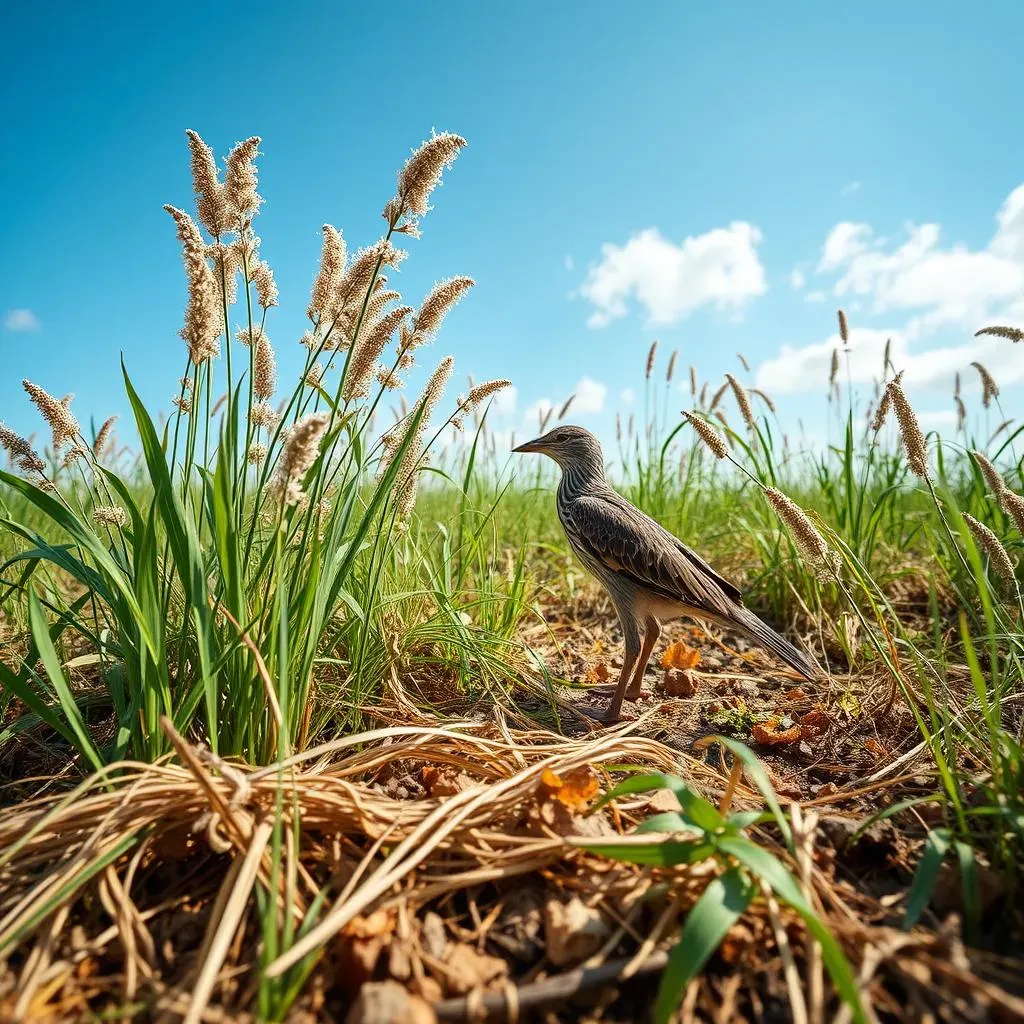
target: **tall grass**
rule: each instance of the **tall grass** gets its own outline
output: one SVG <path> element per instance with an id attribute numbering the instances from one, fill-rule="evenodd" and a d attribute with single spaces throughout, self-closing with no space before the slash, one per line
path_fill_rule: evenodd
<path id="1" fill-rule="evenodd" d="M 421 396 L 384 436 L 376 436 L 375 420 L 472 279 L 442 280 L 415 310 L 386 285 L 385 272 L 406 257 L 394 241 L 417 236 L 430 194 L 465 142 L 453 134 L 434 135 L 414 152 L 399 175 L 397 193 L 385 206 L 386 234 L 350 256 L 340 233 L 327 224 L 322 261 L 313 286 L 302 374 L 278 395 L 276 359 L 268 334 L 279 295 L 253 227 L 261 201 L 256 191 L 257 138 L 238 144 L 227 157 L 223 181 L 209 146 L 189 132 L 199 225 L 181 209 L 167 206 L 181 241 L 188 288 L 182 374 L 172 418 L 160 429 L 121 367 L 141 446 L 142 463 L 133 469 L 110 459 L 106 437 L 86 438 L 69 406 L 28 381 L 26 389 L 53 432 L 50 460 L 39 459 L 29 442 L 6 430 L 2 438 L 19 472 L 5 472 L 2 525 L 21 541 L 3 565 L 3 605 L 28 610 L 28 642 L 18 665 L 0 664 L 0 687 L 21 711 L 0 739 L 42 722 L 94 767 L 123 758 L 154 759 L 168 749 L 158 721 L 166 715 L 180 732 L 200 735 L 214 753 L 265 762 L 302 747 L 329 723 L 344 728 L 386 683 L 397 659 L 426 656 L 455 668 L 463 681 L 510 671 L 507 647 L 523 592 L 522 565 L 510 578 L 497 569 L 499 554 L 487 529 L 490 512 L 474 501 L 472 466 L 460 483 L 463 500 L 439 556 L 424 557 L 424 529 L 412 519 L 418 479 L 445 425 L 471 414 L 507 380 L 479 385 L 436 425 L 452 361 L 442 359 Z M 69 684 L 69 667 L 91 676 L 86 695 Z M 92 727 L 106 713 L 112 721 L 106 731 Z"/>

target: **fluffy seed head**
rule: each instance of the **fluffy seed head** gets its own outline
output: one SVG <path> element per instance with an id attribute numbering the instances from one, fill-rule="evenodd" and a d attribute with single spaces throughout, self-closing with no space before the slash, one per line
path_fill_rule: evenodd
<path id="1" fill-rule="evenodd" d="M 265 310 L 278 305 L 278 289 L 271 268 L 265 261 L 261 260 L 256 265 L 252 272 L 252 279 L 256 288 L 258 304 Z"/>
<path id="2" fill-rule="evenodd" d="M 262 200 L 257 193 L 257 173 L 254 160 L 258 154 L 260 138 L 253 136 L 235 145 L 227 157 L 224 187 L 227 201 L 231 207 L 239 225 L 243 224 L 256 213 Z"/>
<path id="3" fill-rule="evenodd" d="M 265 460 L 268 453 L 266 446 L 259 442 L 253 442 L 249 447 L 247 454 L 247 460 L 250 465 L 261 465 Z"/>
<path id="4" fill-rule="evenodd" d="M 428 381 L 416 405 L 401 427 L 390 435 L 390 444 L 386 446 L 381 459 L 380 476 L 384 475 L 408 437 L 408 442 L 396 475 L 396 520 L 405 522 L 414 507 L 416 491 L 416 471 L 422 465 L 424 456 L 423 439 L 433 411 L 443 394 L 450 378 L 454 362 L 450 355 L 441 362 Z M 420 420 L 414 427 L 418 415 Z"/>
<path id="5" fill-rule="evenodd" d="M 269 402 L 263 402 L 255 403 L 252 407 L 249 414 L 249 421 L 255 428 L 265 428 L 269 430 L 276 426 L 278 419 L 277 414 Z"/>
<path id="6" fill-rule="evenodd" d="M 4 425 L 0 423 L 0 446 L 6 450 L 12 462 L 23 470 L 31 472 L 42 472 L 45 468 L 44 464 L 32 447 L 28 440 Z"/>
<path id="7" fill-rule="evenodd" d="M 310 303 L 307 309 L 307 316 L 315 323 L 326 313 L 330 299 L 337 288 L 344 270 L 346 258 L 346 247 L 341 233 L 329 223 L 322 226 L 323 236 L 323 243 L 320 267 L 314 283 Z"/>
<path id="8" fill-rule="evenodd" d="M 388 266 L 396 268 L 406 256 L 405 252 L 396 248 L 387 239 L 381 239 L 373 245 L 358 251 L 345 271 L 341 274 L 329 304 L 329 312 L 334 321 L 347 315 L 353 328 L 369 291 L 374 286 L 383 267 Z"/>
<path id="9" fill-rule="evenodd" d="M 889 386 L 888 385 L 881 395 L 878 407 L 871 425 L 872 431 L 877 434 L 883 427 L 888 415 L 892 402 Z M 899 382 L 904 371 L 900 371 L 894 379 L 894 383 Z"/>
<path id="10" fill-rule="evenodd" d="M 999 495 L 999 502 L 1000 506 L 1014 524 L 1018 532 L 1024 537 L 1024 498 L 1007 487 Z"/>
<path id="11" fill-rule="evenodd" d="M 174 396 L 171 401 L 173 405 L 177 408 L 181 414 L 186 415 L 190 414 L 192 410 L 192 401 L 190 395 L 183 395 L 181 396 Z"/>
<path id="12" fill-rule="evenodd" d="M 883 374 L 887 372 L 888 368 L 891 364 L 891 338 L 887 338 L 884 350 L 883 359 Z"/>
<path id="13" fill-rule="evenodd" d="M 696 368 L 691 365 L 689 369 L 690 393 L 692 398 L 696 397 L 698 388 L 698 384 Z"/>
<path id="14" fill-rule="evenodd" d="M 387 367 L 379 366 L 376 371 L 375 375 L 380 386 L 386 390 L 393 391 L 401 389 L 405 383 L 401 376 L 393 370 Z"/>
<path id="15" fill-rule="evenodd" d="M 750 365 L 748 361 L 745 356 L 741 353 L 737 353 L 737 357 L 746 372 L 750 372 Z"/>
<path id="16" fill-rule="evenodd" d="M 954 377 L 954 397 L 960 397 L 961 393 L 961 375 L 959 371 L 956 371 Z"/>
<path id="17" fill-rule="evenodd" d="M 699 417 L 694 413 L 685 410 L 683 414 L 698 436 L 718 459 L 728 458 L 729 450 L 725 441 L 717 431 L 703 419 Z"/>
<path id="18" fill-rule="evenodd" d="M 324 366 L 319 362 L 315 362 L 307 371 L 304 378 L 305 385 L 316 386 L 321 382 L 324 372 Z"/>
<path id="19" fill-rule="evenodd" d="M 414 319 L 414 334 L 417 338 L 412 343 L 412 347 L 433 337 L 439 329 L 446 314 L 476 282 L 467 276 L 459 276 L 438 282 L 424 300 Z"/>
<path id="20" fill-rule="evenodd" d="M 1024 340 L 1024 330 L 1015 327 L 994 325 L 982 328 L 975 332 L 975 336 L 990 335 L 1004 338 L 1016 343 Z"/>
<path id="21" fill-rule="evenodd" d="M 983 389 L 983 404 L 985 408 L 989 407 L 992 399 L 999 397 L 999 389 L 994 379 L 984 365 L 977 361 L 974 361 L 970 364 L 977 370 L 981 380 Z"/>
<path id="22" fill-rule="evenodd" d="M 898 376 L 890 382 L 887 391 L 891 396 L 891 401 L 898 420 L 909 467 L 914 474 L 923 480 L 928 477 L 926 446 L 925 439 L 916 416 L 903 390 Z"/>
<path id="23" fill-rule="evenodd" d="M 477 406 L 496 393 L 511 386 L 512 382 L 506 379 L 497 379 L 489 381 L 483 382 L 471 388 L 467 401 L 470 406 Z"/>
<path id="24" fill-rule="evenodd" d="M 756 388 L 751 388 L 750 393 L 761 399 L 772 413 L 775 414 L 777 410 L 775 404 L 768 394 L 761 390 Z"/>
<path id="25" fill-rule="evenodd" d="M 93 511 L 92 515 L 93 521 L 100 525 L 120 527 L 125 525 L 127 521 L 127 514 L 124 508 L 117 506 L 109 505 L 111 506 L 96 506 Z"/>
<path id="26" fill-rule="evenodd" d="M 60 450 L 66 442 L 74 439 L 80 432 L 80 425 L 65 403 L 56 399 L 40 387 L 25 378 L 22 382 L 23 387 L 51 429 L 53 437 L 53 447 Z"/>
<path id="27" fill-rule="evenodd" d="M 967 412 L 966 407 L 959 394 L 953 396 L 956 408 L 957 416 L 957 431 L 963 430 L 967 419 Z"/>
<path id="28" fill-rule="evenodd" d="M 836 383 L 840 367 L 839 354 L 838 349 L 833 349 L 832 353 L 830 370 L 829 385 L 830 391 Z"/>
<path id="29" fill-rule="evenodd" d="M 258 399 L 265 401 L 272 397 L 276 389 L 277 377 L 275 353 L 265 333 L 261 333 L 257 340 L 254 353 L 253 376 L 253 392 Z"/>
<path id="30" fill-rule="evenodd" d="M 708 411 L 713 412 L 717 407 L 721 401 L 729 387 L 728 381 L 725 381 L 716 391 L 712 397 Z"/>
<path id="31" fill-rule="evenodd" d="M 645 374 L 646 378 L 650 379 L 652 375 L 654 367 L 658 344 L 658 340 L 656 338 L 652 343 L 648 352 L 646 363 Z"/>
<path id="32" fill-rule="evenodd" d="M 727 373 L 725 376 L 727 382 L 732 390 L 742 416 L 751 431 L 756 431 L 756 421 L 752 411 L 747 393 L 740 382 L 732 375 Z"/>
<path id="33" fill-rule="evenodd" d="M 992 568 L 1003 581 L 1009 584 L 1015 584 L 1015 573 L 1013 563 L 1008 553 L 993 531 L 987 526 L 965 512 L 963 517 L 980 548 L 987 554 Z"/>
<path id="34" fill-rule="evenodd" d="M 570 409 L 575 398 L 575 394 L 571 394 L 565 401 L 559 410 L 556 419 L 557 421 L 561 421 L 566 416 Z"/>
<path id="35" fill-rule="evenodd" d="M 666 372 L 666 383 L 671 383 L 673 378 L 678 355 L 678 350 L 673 350 L 670 357 Z"/>
<path id="36" fill-rule="evenodd" d="M 186 213 L 167 204 L 164 208 L 171 215 L 176 224 L 178 237 L 183 247 L 183 257 L 188 283 L 189 300 L 185 315 L 185 322 L 180 334 L 188 346 L 191 359 L 197 365 L 219 354 L 220 312 L 220 288 L 206 259 L 206 249 L 198 228 Z"/>
<path id="37" fill-rule="evenodd" d="M 849 332 L 847 319 L 845 311 L 840 308 L 837 312 L 839 332 L 841 340 L 845 344 L 849 344 Z"/>
<path id="38" fill-rule="evenodd" d="M 399 325 L 412 311 L 411 307 L 402 306 L 386 313 L 364 331 L 358 340 L 350 358 L 343 390 L 343 397 L 346 402 L 364 396 L 380 355 Z"/>
<path id="39" fill-rule="evenodd" d="M 302 485 L 305 476 L 317 457 L 321 439 L 329 420 L 328 413 L 313 413 L 298 421 L 290 432 L 281 454 L 271 486 L 272 491 L 282 505 L 295 505 L 300 501 L 304 493 Z"/>
<path id="40" fill-rule="evenodd" d="M 977 464 L 992 495 L 998 499 L 1002 492 L 1007 489 L 1005 482 L 999 472 L 986 455 L 979 451 L 975 450 L 970 453 Z"/>
<path id="41" fill-rule="evenodd" d="M 837 576 L 841 565 L 838 555 L 832 551 L 807 514 L 791 499 L 777 488 L 765 487 L 764 492 L 767 499 L 781 521 L 788 527 L 795 542 L 808 559 L 817 566 L 824 577 Z"/>
<path id="42" fill-rule="evenodd" d="M 229 214 L 224 185 L 220 182 L 215 158 L 212 150 L 194 130 L 187 130 L 188 143 L 191 154 L 191 167 L 199 220 L 211 235 L 217 236 L 228 229 Z"/>
<path id="43" fill-rule="evenodd" d="M 452 133 L 441 133 L 433 135 L 418 148 L 407 161 L 399 175 L 397 201 L 386 208 L 385 215 L 392 224 L 403 214 L 419 218 L 429 210 L 429 196 L 440 182 L 443 171 L 452 164 L 462 147 L 466 145 L 466 139 Z"/>
<path id="44" fill-rule="evenodd" d="M 106 450 L 110 440 L 111 434 L 117 415 L 113 415 L 106 420 L 97 431 L 92 448 L 94 456 L 98 459 L 102 458 Z"/>

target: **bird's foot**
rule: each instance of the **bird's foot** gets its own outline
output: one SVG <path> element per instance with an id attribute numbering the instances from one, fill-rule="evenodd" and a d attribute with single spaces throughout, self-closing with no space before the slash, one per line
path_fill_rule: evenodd
<path id="1" fill-rule="evenodd" d="M 609 726 L 628 721 L 636 721 L 635 716 L 623 713 L 620 711 L 613 713 L 611 708 L 600 709 L 585 707 L 578 707 L 580 713 L 597 722 Z"/>

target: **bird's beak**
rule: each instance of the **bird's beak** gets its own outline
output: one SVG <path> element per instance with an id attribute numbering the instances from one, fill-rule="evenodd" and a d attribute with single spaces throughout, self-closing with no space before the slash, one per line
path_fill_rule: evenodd
<path id="1" fill-rule="evenodd" d="M 522 453 L 541 452 L 544 450 L 540 439 L 538 438 L 520 445 L 511 450 L 515 453 Z"/>

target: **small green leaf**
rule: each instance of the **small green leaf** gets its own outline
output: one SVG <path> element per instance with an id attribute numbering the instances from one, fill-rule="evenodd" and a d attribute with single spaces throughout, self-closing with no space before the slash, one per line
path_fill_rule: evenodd
<path id="1" fill-rule="evenodd" d="M 676 776 L 663 773 L 652 773 L 633 776 L 622 781 L 611 790 L 595 805 L 594 810 L 621 796 L 634 794 L 659 789 L 667 789 L 675 794 L 682 808 L 682 812 L 691 823 L 698 828 L 710 832 L 720 828 L 725 824 L 724 818 L 712 804 L 698 794 L 683 780 Z"/>
<path id="2" fill-rule="evenodd" d="M 902 930 L 909 931 L 918 920 L 930 901 L 938 876 L 939 871 L 950 845 L 950 834 L 947 828 L 937 828 L 928 833 L 921 859 L 918 865 L 908 897 L 906 911 L 901 926 Z"/>
<path id="3" fill-rule="evenodd" d="M 715 853 L 715 844 L 699 841 L 668 841 L 659 843 L 599 842 L 578 842 L 574 844 L 595 853 L 609 858 L 636 864 L 660 866 L 673 866 L 681 864 L 693 864 L 706 859 Z"/>
<path id="4" fill-rule="evenodd" d="M 688 984 L 699 974 L 710 957 L 719 946 L 730 929 L 747 908 L 755 895 L 756 889 L 738 868 L 734 867 L 711 881 L 687 916 L 678 942 L 671 953 L 658 990 L 654 1010 L 654 1018 L 657 1024 L 667 1024 L 678 1007 Z"/>

